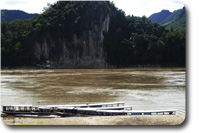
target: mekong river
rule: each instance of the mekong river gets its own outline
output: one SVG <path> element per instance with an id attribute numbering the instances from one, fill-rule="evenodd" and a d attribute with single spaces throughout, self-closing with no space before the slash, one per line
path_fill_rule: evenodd
<path id="1" fill-rule="evenodd" d="M 186 73 L 185 68 L 134 68 L 132 69 L 61 69 L 17 70 L 1 70 L 1 105 L 8 105 L 12 104 L 19 105 L 34 105 L 67 104 L 76 104 L 93 103 L 112 102 L 123 101 L 127 105 L 133 105 L 133 110 L 140 110 L 173 109 L 177 110 L 177 114 L 185 114 L 186 94 Z"/>

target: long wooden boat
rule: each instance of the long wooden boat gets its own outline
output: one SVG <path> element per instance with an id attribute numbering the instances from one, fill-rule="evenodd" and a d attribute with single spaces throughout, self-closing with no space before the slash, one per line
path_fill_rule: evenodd
<path id="1" fill-rule="evenodd" d="M 52 115 L 64 117 L 75 116 L 101 116 L 120 115 L 175 115 L 177 111 L 173 110 L 133 110 L 132 106 L 124 106 L 124 102 L 114 102 L 110 103 L 105 103 L 89 104 L 69 105 L 3 105 L 2 108 L 2 115 L 0 116 L 28 116 L 26 115 L 35 116 L 48 116 Z"/>
<path id="2" fill-rule="evenodd" d="M 63 111 L 60 109 L 58 108 L 69 108 L 67 109 L 73 108 L 71 109 L 75 110 L 75 108 L 91 108 L 112 107 L 116 107 L 123 106 L 124 104 L 124 102 L 112 102 L 108 103 L 103 103 L 87 104 L 69 105 L 3 105 L 2 108 L 2 112 L 3 114 L 12 115 L 23 115 L 21 114 L 30 115 L 61 115 Z"/>

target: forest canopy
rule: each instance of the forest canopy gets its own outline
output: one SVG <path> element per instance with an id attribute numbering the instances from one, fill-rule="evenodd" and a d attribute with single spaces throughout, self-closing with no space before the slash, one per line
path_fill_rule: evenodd
<path id="1" fill-rule="evenodd" d="M 34 42 L 42 41 L 42 38 L 48 33 L 53 39 L 60 38 L 65 38 L 70 40 L 73 34 L 81 35 L 84 30 L 89 30 L 91 25 L 94 21 L 97 22 L 101 19 L 101 17 L 108 13 L 110 17 L 109 31 L 104 33 L 104 49 L 106 62 L 110 65 L 118 67 L 129 67 L 141 65 L 178 66 L 185 66 L 186 33 L 184 28 L 181 30 L 167 29 L 160 24 L 154 23 L 144 16 L 143 17 L 127 16 L 124 11 L 117 8 L 112 2 L 104 1 L 92 1 L 88 2 L 78 1 L 60 1 L 50 6 L 41 14 L 34 18 L 26 20 L 15 20 L 11 22 L 1 22 L 1 59 L 2 67 L 35 66 L 37 62 L 38 62 L 33 53 Z"/>

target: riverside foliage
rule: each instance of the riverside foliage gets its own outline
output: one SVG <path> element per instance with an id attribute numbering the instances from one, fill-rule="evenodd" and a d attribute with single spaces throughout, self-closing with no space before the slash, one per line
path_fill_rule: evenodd
<path id="1" fill-rule="evenodd" d="M 47 33 L 52 39 L 57 40 L 60 38 L 71 39 L 73 34 L 81 35 L 84 30 L 90 30 L 92 22 L 98 22 L 109 13 L 110 19 L 109 31 L 104 33 L 104 49 L 106 62 L 110 65 L 121 67 L 128 67 L 140 65 L 145 65 L 176 66 L 185 66 L 185 56 L 186 36 L 185 29 L 181 30 L 167 29 L 163 26 L 156 23 L 152 23 L 149 19 L 144 16 L 142 17 L 128 16 L 121 10 L 116 7 L 112 2 L 106 1 L 91 1 L 87 2 L 81 1 L 60 1 L 52 5 L 49 5 L 43 13 L 34 18 L 26 20 L 15 20 L 11 22 L 2 22 L 1 29 L 1 52 L 2 66 L 5 67 L 28 66 L 35 66 L 38 61 L 34 55 L 33 49 L 35 42 L 41 42 Z"/>

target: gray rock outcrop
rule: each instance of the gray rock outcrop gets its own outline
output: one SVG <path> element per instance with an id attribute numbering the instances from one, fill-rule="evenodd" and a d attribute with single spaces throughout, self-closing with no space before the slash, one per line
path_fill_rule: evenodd
<path id="1" fill-rule="evenodd" d="M 34 46 L 34 54 L 36 58 L 36 59 L 40 61 L 42 66 L 44 66 L 48 65 L 48 67 L 53 68 L 105 68 L 106 66 L 106 60 L 105 62 L 106 55 L 103 44 L 104 38 L 103 32 L 108 32 L 109 28 L 110 21 L 110 17 L 108 13 L 107 15 L 101 17 L 99 22 L 94 21 L 91 25 L 90 30 L 84 30 L 81 35 L 73 34 L 72 37 L 71 41 L 66 40 L 68 39 L 63 38 L 59 38 L 58 41 L 52 40 L 47 34 L 43 39 L 42 43 L 36 42 Z"/>

